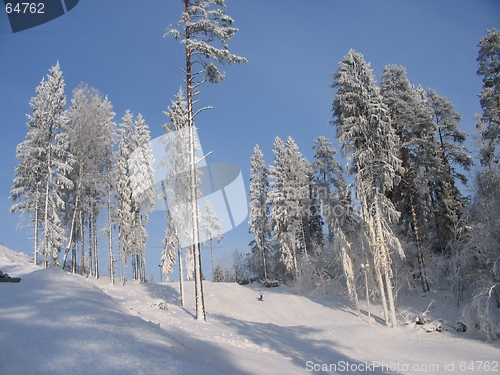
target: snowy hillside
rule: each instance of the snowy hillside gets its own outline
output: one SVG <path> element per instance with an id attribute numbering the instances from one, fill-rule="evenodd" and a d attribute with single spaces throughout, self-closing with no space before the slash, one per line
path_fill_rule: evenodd
<path id="1" fill-rule="evenodd" d="M 106 277 L 98 281 L 67 273 L 58 268 L 41 269 L 30 264 L 26 256 L 2 247 L 0 251 L 0 269 L 23 280 L 19 283 L 0 283 L 0 374 L 303 374 L 324 371 L 328 373 L 421 374 L 457 373 L 487 374 L 500 372 L 500 345 L 482 342 L 469 336 L 450 331 L 427 333 L 411 324 L 392 329 L 381 325 L 377 307 L 372 308 L 376 319 L 370 325 L 342 304 L 325 301 L 315 301 L 296 295 L 287 287 L 267 289 L 263 302 L 257 301 L 259 285 L 239 286 L 235 284 L 205 282 L 208 322 L 194 321 L 194 286 L 188 282 L 186 288 L 187 306 L 183 308 L 178 305 L 178 283 L 157 284 L 128 282 L 125 286 L 110 286 Z M 398 312 L 413 317 L 435 297 L 429 296 L 422 299 L 418 307 L 400 306 Z M 453 315 L 453 310 L 446 310 L 443 302 L 436 299 L 436 311 Z"/>

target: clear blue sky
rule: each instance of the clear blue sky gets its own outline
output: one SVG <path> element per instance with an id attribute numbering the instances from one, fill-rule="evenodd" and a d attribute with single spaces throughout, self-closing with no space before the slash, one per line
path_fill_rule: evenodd
<path id="1" fill-rule="evenodd" d="M 457 0 L 382 1 L 300 0 L 226 0 L 227 12 L 240 30 L 230 44 L 231 52 L 247 57 L 250 63 L 234 67 L 224 67 L 228 77 L 220 85 L 202 85 L 199 105 L 211 105 L 215 109 L 202 113 L 196 122 L 204 151 L 213 151 L 209 162 L 231 162 L 241 167 L 247 187 L 250 159 L 255 143 L 260 145 L 268 164 L 273 163 L 272 144 L 275 137 L 293 137 L 306 157 L 312 161 L 312 141 L 322 134 L 334 141 L 335 129 L 327 125 L 332 118 L 331 107 L 335 92 L 329 86 L 338 63 L 351 48 L 363 54 L 370 63 L 378 80 L 385 64 L 405 65 L 412 84 L 435 89 L 437 93 L 448 98 L 462 116 L 461 129 L 474 134 L 474 114 L 480 112 L 477 95 L 481 90 L 481 78 L 476 75 L 477 44 L 490 28 L 500 29 L 500 2 L 496 0 L 461 1 Z M 31 227 L 16 231 L 19 216 L 7 213 L 11 203 L 8 198 L 16 165 L 15 148 L 24 138 L 26 131 L 26 113 L 30 113 L 29 100 L 35 93 L 35 88 L 52 65 L 59 61 L 66 81 L 66 92 L 69 103 L 74 89 L 81 81 L 91 85 L 109 97 L 116 113 L 115 121 L 119 123 L 126 109 L 142 114 L 150 127 L 152 138 L 162 134 L 161 126 L 168 119 L 164 114 L 182 82 L 183 48 L 174 38 L 162 38 L 168 24 L 176 24 L 183 7 L 180 0 L 80 0 L 79 4 L 67 14 L 41 26 L 12 34 L 5 11 L 0 11 L 0 156 L 0 241 L 12 249 L 32 254 Z M 162 213 L 155 213 L 148 229 L 150 236 L 147 274 L 153 270 L 158 278 L 157 257 L 165 224 Z M 226 235 L 219 248 L 230 254 L 235 247 L 246 252 L 250 237 L 247 233 L 248 227 L 245 223 Z"/>

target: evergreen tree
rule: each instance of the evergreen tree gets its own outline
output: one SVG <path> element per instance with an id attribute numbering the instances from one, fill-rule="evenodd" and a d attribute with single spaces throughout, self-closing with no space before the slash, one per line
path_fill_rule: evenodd
<path id="1" fill-rule="evenodd" d="M 278 136 L 274 143 L 273 150 L 275 157 L 274 165 L 270 167 L 271 183 L 271 189 L 269 196 L 272 207 L 271 216 L 274 238 L 280 246 L 279 253 L 283 280 L 289 272 L 296 278 L 299 274 L 299 256 L 308 262 L 309 254 L 306 238 L 305 229 L 304 214 L 309 207 L 309 164 L 302 156 L 294 140 L 289 136 L 285 145 Z"/>
<path id="2" fill-rule="evenodd" d="M 117 180 L 116 184 L 117 194 L 117 208 L 115 221 L 118 227 L 120 251 L 120 273 L 121 283 L 125 282 L 124 266 L 127 260 L 132 253 L 134 245 L 132 239 L 133 235 L 134 211 L 129 166 L 129 160 L 131 155 L 134 150 L 133 137 L 133 115 L 127 109 L 118 130 L 119 138 L 118 151 Z"/>
<path id="3" fill-rule="evenodd" d="M 168 224 L 164 240 L 163 241 L 164 247 L 161 258 L 162 275 L 167 279 L 172 272 L 176 261 L 176 254 L 180 248 L 179 238 L 171 221 L 171 218 L 167 210 L 167 220 Z M 181 293 L 181 299 L 183 299 L 183 293 Z M 181 258 L 179 258 L 179 262 L 181 262 Z M 180 274 L 182 275 L 182 271 Z"/>
<path id="4" fill-rule="evenodd" d="M 65 208 L 63 197 L 65 190 L 72 187 L 72 183 L 68 176 L 72 169 L 73 159 L 68 146 L 69 138 L 67 132 L 68 121 L 64 108 L 67 99 L 64 93 L 65 82 L 58 63 L 50 69 L 47 80 L 43 79 L 36 89 L 37 95 L 31 99 L 30 104 L 33 114 L 28 116 L 28 132 L 24 141 L 18 145 L 16 152 L 20 161 L 15 173 L 14 184 L 11 193 L 11 198 L 15 203 L 11 208 L 11 212 L 17 212 L 34 215 L 34 263 L 38 263 L 39 228 L 43 239 L 41 244 L 43 264 L 46 268 L 50 257 L 53 262 L 58 262 L 58 254 L 61 246 L 65 239 L 64 229 L 61 218 Z"/>
<path id="5" fill-rule="evenodd" d="M 424 241 L 425 233 L 431 231 L 427 223 L 431 220 L 430 216 L 432 211 L 431 194 L 430 188 L 435 180 L 439 164 L 435 134 L 435 127 L 432 122 L 429 112 L 423 97 L 413 87 L 407 77 L 405 68 L 401 66 L 388 65 L 384 69 L 382 77 L 381 94 L 390 114 L 392 126 L 399 140 L 399 151 L 398 156 L 402 162 L 402 168 L 398 174 L 402 182 L 391 192 L 391 200 L 401 214 L 399 221 L 402 232 L 412 238 L 416 246 L 415 260 L 417 264 L 415 274 L 419 277 L 424 292 L 429 291 L 429 285 L 426 268 L 426 257 L 428 244 Z"/>
<path id="6" fill-rule="evenodd" d="M 453 109 L 453 105 L 446 98 L 439 96 L 433 89 L 428 89 L 428 105 L 437 133 L 437 138 L 439 147 L 437 156 L 440 161 L 436 180 L 433 185 L 433 197 L 436 229 L 442 252 L 455 236 L 456 227 L 463 213 L 465 200 L 456 185 L 456 179 L 465 185 L 467 181 L 466 177 L 461 171 L 457 170 L 456 166 L 464 170 L 470 170 L 474 160 L 469 156 L 469 150 L 465 147 L 466 133 L 457 129 L 461 116 Z"/>
<path id="7" fill-rule="evenodd" d="M 254 233 L 254 238 L 249 244 L 251 247 L 255 266 L 260 278 L 268 279 L 269 256 L 272 249 L 271 244 L 271 229 L 269 220 L 270 208 L 268 198 L 269 185 L 268 176 L 268 170 L 265 164 L 262 153 L 258 145 L 256 145 L 251 160 L 251 169 L 249 195 L 250 199 L 249 229 L 249 233 Z"/>
<path id="8" fill-rule="evenodd" d="M 478 45 L 480 48 L 477 60 L 479 65 L 477 74 L 483 77 L 482 84 L 483 88 L 481 93 L 479 94 L 480 102 L 483 112 L 478 125 L 482 143 L 480 151 L 480 156 L 481 164 L 485 166 L 500 163 L 500 156 L 498 150 L 498 146 L 500 142 L 500 31 L 493 29 L 487 31 L 487 35 L 481 39 Z"/>
<path id="9" fill-rule="evenodd" d="M 132 256 L 133 270 L 134 279 L 139 279 L 145 282 L 145 256 L 147 233 L 145 226 L 148 222 L 148 212 L 152 211 L 154 207 L 154 192 L 153 187 L 154 183 L 152 163 L 153 164 L 152 146 L 150 140 L 150 136 L 149 129 L 140 113 L 135 122 L 134 133 L 133 137 L 135 141 L 135 149 L 128 160 L 130 177 L 131 193 L 134 213 L 133 224 L 134 248 Z"/>
<path id="10" fill-rule="evenodd" d="M 392 250 L 396 250 L 400 256 L 405 257 L 401 245 L 392 232 L 390 224 L 399 218 L 399 214 L 387 196 L 398 182 L 397 174 L 402 163 L 398 157 L 399 149 L 399 141 L 391 125 L 388 110 L 384 103 L 377 87 L 370 67 L 361 54 L 351 50 L 333 74 L 334 82 L 332 86 L 338 88 L 333 105 L 334 119 L 333 123 L 337 128 L 337 138 L 345 155 L 349 155 L 350 163 L 348 172 L 356 174 L 356 195 L 359 202 L 366 235 L 370 242 L 376 277 L 378 282 L 387 324 L 397 325 L 396 319 L 392 277 Z M 386 297 L 389 303 L 389 311 L 387 307 Z"/>
<path id="11" fill-rule="evenodd" d="M 324 136 L 320 136 L 314 142 L 313 148 L 315 151 L 314 160 L 312 164 L 315 194 L 318 198 L 321 208 L 322 213 L 325 218 L 328 231 L 328 241 L 332 241 L 335 226 L 340 226 L 345 233 L 351 233 L 354 222 L 354 210 L 351 197 L 350 192 L 343 176 L 343 169 L 336 159 L 335 155 L 337 151 L 332 147 L 332 143 Z"/>
<path id="12" fill-rule="evenodd" d="M 216 213 L 213 209 L 211 203 L 207 200 L 204 204 L 202 209 L 201 218 L 200 228 L 201 234 L 201 238 L 203 243 L 209 242 L 211 252 L 212 268 L 212 280 L 213 280 L 215 268 L 214 259 L 213 243 L 212 240 L 216 236 L 219 243 L 223 238 L 221 228 L 221 223 L 222 219 L 219 218 Z"/>
<path id="13" fill-rule="evenodd" d="M 194 258 L 195 281 L 196 318 L 207 320 L 204 304 L 202 281 L 201 258 L 199 239 L 199 223 L 196 188 L 196 176 L 194 134 L 194 118 L 199 111 L 195 113 L 193 108 L 194 96 L 198 93 L 197 88 L 205 82 L 220 83 L 225 77 L 213 61 L 223 64 L 227 63 L 231 65 L 247 62 L 245 58 L 229 53 L 228 42 L 238 30 L 232 26 L 234 20 L 224 13 L 225 5 L 224 0 L 184 0 L 184 11 L 179 21 L 182 26 L 180 30 L 169 27 L 165 35 L 171 35 L 178 39 L 182 37 L 181 43 L 184 45 L 185 51 L 186 66 L 184 72 L 186 76 L 187 108 L 187 124 L 190 136 L 189 148 L 191 181 L 190 188 L 192 205 L 193 241 L 192 249 Z M 193 72 L 193 64 L 200 64 L 202 68 L 200 72 Z M 213 47 L 214 40 L 222 43 L 222 48 Z"/>

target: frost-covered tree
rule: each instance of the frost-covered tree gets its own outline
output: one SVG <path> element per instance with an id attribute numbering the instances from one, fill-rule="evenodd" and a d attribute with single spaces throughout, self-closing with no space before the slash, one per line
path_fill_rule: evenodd
<path id="1" fill-rule="evenodd" d="M 428 249 L 429 245 L 425 239 L 425 233 L 433 231 L 428 224 L 432 219 L 432 188 L 438 176 L 440 162 L 437 156 L 436 129 L 431 120 L 430 114 L 423 96 L 411 84 L 406 75 L 406 69 L 401 66 L 389 65 L 384 68 L 380 92 L 389 111 L 392 126 L 399 140 L 398 158 L 402 160 L 402 167 L 398 175 L 402 182 L 392 190 L 391 199 L 401 215 L 399 220 L 401 232 L 413 239 L 416 250 L 414 256 L 409 257 L 410 263 L 415 263 L 414 275 L 420 279 L 424 293 L 429 290 L 429 283 L 426 269 Z"/>
<path id="2" fill-rule="evenodd" d="M 202 207 L 200 227 L 202 243 L 206 243 L 208 241 L 210 248 L 211 252 L 212 268 L 212 280 L 213 280 L 215 268 L 214 259 L 213 240 L 216 236 L 218 243 L 225 237 L 222 236 L 221 225 L 222 219 L 218 217 L 211 204 L 207 199 Z"/>
<path id="3" fill-rule="evenodd" d="M 36 96 L 31 99 L 30 104 L 33 114 L 28 116 L 28 132 L 24 141 L 18 145 L 16 152 L 20 161 L 15 173 L 14 184 L 11 193 L 11 198 L 15 203 L 11 208 L 11 212 L 18 212 L 34 216 L 34 263 L 38 263 L 38 248 L 41 247 L 43 266 L 47 266 L 50 258 L 52 262 L 58 262 L 58 255 L 65 238 L 64 228 L 62 222 L 62 215 L 66 207 L 63 198 L 64 191 L 72 187 L 72 183 L 68 176 L 72 169 L 73 158 L 69 151 L 69 139 L 67 131 L 68 120 L 64 108 L 66 101 L 66 97 L 64 93 L 65 83 L 59 63 L 50 68 L 47 80 L 43 79 L 36 89 Z M 41 233 L 41 245 L 38 241 Z"/>
<path id="4" fill-rule="evenodd" d="M 128 161 L 130 178 L 131 194 L 134 214 L 133 221 L 133 244 L 132 262 L 134 279 L 139 279 L 145 282 L 145 256 L 147 233 L 145 226 L 148 222 L 148 212 L 152 211 L 154 207 L 154 191 L 153 187 L 154 183 L 152 163 L 153 165 L 152 145 L 151 145 L 149 129 L 140 113 L 135 122 L 133 138 L 135 144 L 134 149 Z"/>
<path id="5" fill-rule="evenodd" d="M 258 145 L 256 145 L 251 159 L 251 163 L 249 195 L 250 199 L 249 204 L 250 208 L 249 219 L 249 233 L 254 233 L 254 238 L 249 244 L 252 250 L 254 266 L 260 277 L 267 279 L 268 277 L 269 257 L 272 249 L 271 242 L 271 228 L 269 220 L 270 208 L 268 197 L 269 186 L 268 171 L 263 158 L 263 154 Z"/>
<path id="6" fill-rule="evenodd" d="M 167 217 L 168 225 L 174 229 L 179 241 L 178 256 L 181 303 L 183 306 L 184 302 L 183 284 L 185 276 L 182 261 L 182 247 L 188 247 L 193 243 L 191 198 L 190 189 L 190 157 L 189 150 L 190 134 L 188 124 L 187 105 L 182 88 L 180 88 L 172 105 L 165 114 L 170 118 L 170 122 L 166 123 L 163 127 L 167 133 L 164 139 L 165 145 L 165 159 L 159 163 L 167 167 L 167 173 L 163 182 L 163 186 L 165 201 L 168 206 Z M 193 249 L 186 251 L 187 259 L 192 250 Z M 189 275 L 192 271 L 187 269 L 185 274 Z M 190 266 L 190 262 L 187 262 L 187 266 Z"/>
<path id="7" fill-rule="evenodd" d="M 458 123 L 461 117 L 453 108 L 453 104 L 430 88 L 427 97 L 428 106 L 437 132 L 439 166 L 435 171 L 436 178 L 432 185 L 432 197 L 435 216 L 435 227 L 443 252 L 447 245 L 455 236 L 456 228 L 464 209 L 465 200 L 457 186 L 457 180 L 463 184 L 467 184 L 467 179 L 462 170 L 468 171 L 473 164 L 473 159 L 469 156 L 469 151 L 464 144 L 466 140 L 466 133 L 458 129 Z"/>
<path id="8" fill-rule="evenodd" d="M 108 206 L 112 191 L 111 183 L 113 164 L 113 150 L 115 139 L 115 124 L 113 120 L 115 114 L 108 99 L 95 89 L 86 85 L 81 85 L 73 91 L 72 104 L 68 111 L 69 125 L 69 146 L 74 158 L 73 170 L 70 176 L 74 187 L 68 191 L 68 206 L 66 212 L 66 224 L 69 229 L 69 238 L 65 250 L 64 265 L 69 251 L 72 247 L 72 271 L 76 272 L 76 247 L 79 242 L 82 256 L 81 263 L 84 264 L 84 246 L 85 222 L 88 227 L 88 263 L 89 274 L 93 274 L 98 278 L 99 272 L 97 235 L 98 231 L 97 218 L 102 208 Z"/>
<path id="9" fill-rule="evenodd" d="M 206 320 L 206 314 L 204 306 L 202 281 L 201 258 L 199 239 L 199 218 L 197 205 L 195 161 L 194 128 L 194 118 L 199 111 L 195 113 L 193 106 L 198 87 L 205 82 L 220 83 L 225 77 L 214 62 L 232 65 L 247 62 L 246 58 L 230 53 L 228 46 L 228 42 L 238 30 L 232 26 L 234 20 L 225 13 L 225 0 L 183 0 L 184 6 L 184 11 L 179 21 L 180 29 L 169 27 L 165 35 L 171 35 L 178 39 L 182 38 L 181 42 L 184 46 L 186 64 L 184 72 L 186 77 L 187 111 L 187 124 L 190 136 L 190 168 L 191 182 L 190 186 L 192 206 L 193 226 L 193 250 L 195 269 L 195 284 L 196 318 Z M 202 68 L 198 71 L 194 70 L 197 65 Z M 213 46 L 219 42 L 220 47 Z"/>
<path id="10" fill-rule="evenodd" d="M 320 136 L 314 142 L 313 148 L 315 151 L 314 160 L 312 164 L 315 193 L 321 206 L 321 212 L 325 219 L 328 230 L 328 241 L 333 240 L 334 226 L 339 225 L 345 233 L 349 233 L 352 229 L 353 221 L 355 215 L 350 192 L 344 178 L 343 169 L 335 157 L 337 151 L 332 147 L 332 143 L 324 136 Z"/>
<path id="11" fill-rule="evenodd" d="M 483 89 L 479 96 L 481 105 L 483 112 L 478 125 L 482 143 L 480 151 L 480 159 L 482 165 L 487 166 L 500 163 L 500 155 L 498 151 L 498 146 L 500 143 L 500 31 L 495 29 L 487 30 L 487 35 L 481 39 L 478 45 L 480 48 L 477 60 L 479 65 L 477 74 L 483 77 L 482 82 Z"/>
<path id="12" fill-rule="evenodd" d="M 274 165 L 270 166 L 270 174 L 271 180 L 270 184 L 269 201 L 272 207 L 271 220 L 275 240 L 279 245 L 279 260 L 280 272 L 283 279 L 290 273 L 296 279 L 300 272 L 299 264 L 302 258 L 307 262 L 309 255 L 305 234 L 305 224 L 303 215 L 309 207 L 309 163 L 302 156 L 294 140 L 290 136 L 287 140 L 286 144 L 277 136 L 272 149 L 275 154 Z"/>
<path id="13" fill-rule="evenodd" d="M 474 192 L 470 206 L 463 218 L 466 224 L 460 227 L 461 231 L 451 243 L 453 251 L 447 263 L 452 290 L 457 295 L 457 304 L 463 301 L 464 291 L 469 288 L 473 291 L 471 299 L 464 305 L 462 319 L 468 328 L 479 331 L 480 336 L 488 340 L 500 340 L 500 230 L 500 172 L 498 167 L 490 165 L 476 174 L 473 182 Z"/>
<path id="14" fill-rule="evenodd" d="M 125 263 L 133 251 L 133 237 L 134 209 L 129 167 L 129 160 L 134 149 L 133 138 L 133 116 L 128 109 L 124 115 L 118 131 L 119 138 L 116 177 L 117 205 L 115 220 L 118 230 L 119 245 L 120 249 L 119 255 L 120 273 L 121 282 L 124 283 L 125 279 L 124 269 Z"/>
<path id="15" fill-rule="evenodd" d="M 399 218 L 399 214 L 387 196 L 398 182 L 398 174 L 402 161 L 398 158 L 399 150 L 399 140 L 391 125 L 389 112 L 383 101 L 369 65 L 360 53 L 350 50 L 333 74 L 334 80 L 332 87 L 337 88 L 333 104 L 334 124 L 337 128 L 337 137 L 344 155 L 348 155 L 350 161 L 348 173 L 355 173 L 356 195 L 359 202 L 365 233 L 370 242 L 376 278 L 379 288 L 385 315 L 386 323 L 396 326 L 392 263 L 391 255 L 394 250 L 403 258 L 404 254 L 398 239 L 393 235 L 390 224 Z M 387 306 L 387 299 L 389 303 L 389 310 Z"/>
<path id="16" fill-rule="evenodd" d="M 172 225 L 171 218 L 167 210 L 167 222 L 168 224 L 164 239 L 163 241 L 164 247 L 161 258 L 162 274 L 167 281 L 171 273 L 176 262 L 176 255 L 180 249 L 180 245 L 179 238 L 177 234 L 174 226 Z M 180 293 L 181 297 L 181 301 L 183 301 L 183 292 Z M 181 262 L 181 258 L 179 258 L 179 262 Z M 181 277 L 183 272 L 180 272 Z M 180 304 L 183 306 L 183 302 Z M 181 292 L 183 289 L 181 287 Z"/>

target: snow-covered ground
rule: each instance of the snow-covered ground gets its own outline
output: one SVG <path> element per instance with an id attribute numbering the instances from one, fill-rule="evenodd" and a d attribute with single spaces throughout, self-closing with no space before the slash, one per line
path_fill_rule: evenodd
<path id="1" fill-rule="evenodd" d="M 186 308 L 179 306 L 178 283 L 145 283 L 127 282 L 125 286 L 111 286 L 106 277 L 96 280 L 66 273 L 59 268 L 41 269 L 32 265 L 26 256 L 2 247 L 0 251 L 0 270 L 23 280 L 19 283 L 0 283 L 0 374 L 17 375 L 28 374 L 262 374 L 348 373 L 353 374 L 491 374 L 500 373 L 500 345 L 485 343 L 466 333 L 458 333 L 444 325 L 444 331 L 428 333 L 410 323 L 392 330 L 381 323 L 380 307 L 372 306 L 374 320 L 368 325 L 366 315 L 361 319 L 345 304 L 324 299 L 315 301 L 295 294 L 287 287 L 267 289 L 263 302 L 257 301 L 259 286 L 204 282 L 208 321 L 195 321 L 194 316 L 194 285 L 186 282 Z M 452 322 L 458 314 L 444 299 L 432 294 L 400 302 L 399 313 L 411 319 L 425 309 L 431 300 L 435 300 L 430 316 Z"/>

